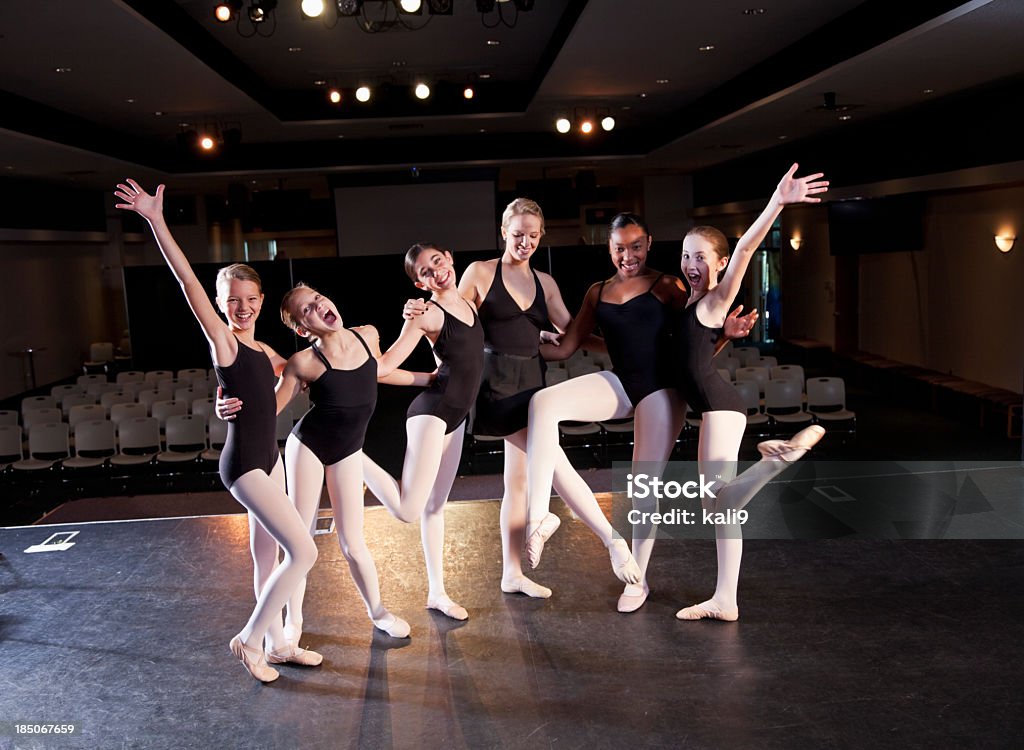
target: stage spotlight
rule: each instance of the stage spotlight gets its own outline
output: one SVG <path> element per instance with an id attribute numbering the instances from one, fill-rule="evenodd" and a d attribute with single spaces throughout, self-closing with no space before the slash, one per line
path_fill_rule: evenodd
<path id="1" fill-rule="evenodd" d="M 240 10 L 242 4 L 241 0 L 235 0 L 232 2 L 220 2 L 215 8 L 215 17 L 219 22 L 226 23 L 231 20 L 234 11 Z"/>
<path id="2" fill-rule="evenodd" d="M 421 0 L 400 0 L 399 5 L 403 12 L 413 14 L 417 14 L 421 12 L 422 6 Z"/>
<path id="3" fill-rule="evenodd" d="M 569 120 L 563 117 L 557 119 L 555 124 L 556 130 L 560 133 L 564 134 L 569 132 L 571 128 L 571 124 Z"/>
<path id="4" fill-rule="evenodd" d="M 337 8 L 340 15 L 345 16 L 353 16 L 359 13 L 363 4 L 363 0 L 337 0 Z"/>
<path id="5" fill-rule="evenodd" d="M 580 131 L 584 134 L 588 135 L 593 132 L 594 127 L 593 122 L 589 119 L 583 121 L 580 126 Z"/>
<path id="6" fill-rule="evenodd" d="M 328 92 L 328 97 L 330 102 L 334 104 L 340 103 L 342 99 L 341 91 L 335 88 L 331 88 Z"/>
<path id="7" fill-rule="evenodd" d="M 431 92 L 430 88 L 427 84 L 423 83 L 418 83 L 415 87 L 414 91 L 415 95 L 418 99 L 425 100 L 430 96 Z"/>
<path id="8" fill-rule="evenodd" d="M 300 6 L 303 16 L 307 18 L 317 18 L 321 16 L 325 9 L 325 5 L 324 0 L 302 0 Z"/>
<path id="9" fill-rule="evenodd" d="M 213 150 L 216 144 L 215 140 L 211 136 L 207 135 L 202 135 L 199 139 L 199 147 L 203 150 L 208 152 Z"/>
<path id="10" fill-rule="evenodd" d="M 468 100 L 473 98 L 475 94 L 473 87 L 466 87 L 463 92 L 464 98 Z"/>
<path id="11" fill-rule="evenodd" d="M 603 130 L 607 131 L 611 131 L 615 126 L 615 119 L 610 116 L 605 116 L 601 121 L 601 126 Z"/>
<path id="12" fill-rule="evenodd" d="M 369 87 L 365 86 L 360 86 L 356 91 L 355 95 L 357 100 L 361 102 L 368 102 L 371 97 L 371 91 Z"/>

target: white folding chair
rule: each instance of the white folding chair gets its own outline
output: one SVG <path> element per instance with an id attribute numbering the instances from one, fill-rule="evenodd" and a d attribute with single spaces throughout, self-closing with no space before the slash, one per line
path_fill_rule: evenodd
<path id="1" fill-rule="evenodd" d="M 814 416 L 803 409 L 802 390 L 799 383 L 794 380 L 769 380 L 765 388 L 765 413 L 777 424 L 790 426 L 799 425 L 808 425 L 814 422 Z"/>
<path id="2" fill-rule="evenodd" d="M 815 416 L 819 421 L 830 422 L 840 422 L 847 421 L 851 423 L 851 430 L 856 430 L 856 414 L 846 408 L 845 380 L 838 377 L 822 377 L 820 378 L 811 378 L 806 381 L 807 395 L 807 410 Z"/>
<path id="3" fill-rule="evenodd" d="M 107 376 L 104 374 L 93 373 L 95 374 L 85 374 L 77 377 L 76 383 L 81 386 L 86 387 L 91 384 L 100 383 L 108 383 Z"/>
<path id="4" fill-rule="evenodd" d="M 153 388 L 162 379 L 173 379 L 174 374 L 172 371 L 162 370 L 154 370 L 152 371 L 146 371 L 144 375 L 144 382 L 153 384 Z"/>
<path id="5" fill-rule="evenodd" d="M 161 433 L 165 432 L 168 419 L 173 416 L 188 415 L 188 404 L 185 402 L 166 400 L 164 401 L 157 401 L 152 404 L 151 411 L 151 416 L 157 419 L 160 425 Z"/>
<path id="6" fill-rule="evenodd" d="M 147 407 L 143 404 L 133 402 L 129 403 L 120 403 L 112 405 L 110 409 L 110 419 L 113 423 L 118 424 L 126 418 L 137 418 L 149 416 Z"/>
<path id="7" fill-rule="evenodd" d="M 62 414 L 59 408 L 53 407 L 48 408 L 34 409 L 22 413 L 22 424 L 26 435 L 29 435 L 32 427 L 37 424 L 58 422 L 62 422 Z"/>
<path id="8" fill-rule="evenodd" d="M 167 417 L 165 434 L 166 450 L 157 455 L 157 461 L 164 463 L 177 463 L 197 460 L 201 452 L 206 449 L 206 438 L 207 430 L 205 418 L 195 415 L 181 414 Z"/>
<path id="9" fill-rule="evenodd" d="M 207 376 L 207 373 L 205 369 L 197 368 L 190 368 L 188 369 L 182 369 L 177 372 L 176 379 L 180 382 L 187 383 L 191 383 L 197 380 L 206 380 Z"/>
<path id="10" fill-rule="evenodd" d="M 228 429 L 228 423 L 214 416 L 207 421 L 208 437 L 208 443 L 210 447 L 201 453 L 201 459 L 211 461 L 218 461 L 220 456 L 221 451 L 226 441 Z"/>
<path id="11" fill-rule="evenodd" d="M 758 384 L 759 394 L 764 394 L 766 385 L 769 380 L 769 370 L 761 367 L 741 367 L 736 369 L 735 378 L 736 382 L 745 381 L 752 381 Z"/>
<path id="12" fill-rule="evenodd" d="M 18 425 L 18 413 L 13 410 L 0 410 L 0 425 Z"/>
<path id="13" fill-rule="evenodd" d="M 72 406 L 68 414 L 68 420 L 69 427 L 73 430 L 80 422 L 89 421 L 107 420 L 107 410 L 101 405 L 92 403 Z"/>
<path id="14" fill-rule="evenodd" d="M 88 394 L 78 393 L 65 395 L 61 402 L 61 409 L 63 417 L 68 417 L 72 408 L 81 405 L 94 405 L 98 402 L 96 397 Z"/>
<path id="15" fill-rule="evenodd" d="M 134 403 L 135 401 L 133 394 L 122 392 L 124 391 L 113 391 L 103 394 L 100 398 L 100 404 L 106 408 L 108 413 L 115 404 Z"/>
<path id="16" fill-rule="evenodd" d="M 804 388 L 806 379 L 803 367 L 799 365 L 779 365 L 771 368 L 770 374 L 771 380 L 793 380 L 799 382 L 801 387 L 802 392 Z"/>
<path id="17" fill-rule="evenodd" d="M 75 456 L 64 461 L 63 467 L 69 469 L 83 469 L 94 468 L 103 464 L 116 453 L 116 443 L 115 426 L 113 422 L 105 420 L 97 420 L 83 421 L 74 426 Z"/>
<path id="18" fill-rule="evenodd" d="M 110 459 L 111 465 L 126 466 L 150 463 L 161 448 L 159 423 L 157 419 L 150 417 L 126 417 L 118 424 L 117 429 L 119 452 Z"/>
<path id="19" fill-rule="evenodd" d="M 49 469 L 60 461 L 69 457 L 70 453 L 69 428 L 68 423 L 58 422 L 45 422 L 33 424 L 29 432 L 29 458 L 13 463 L 12 468 L 17 471 L 32 471 Z"/>
<path id="20" fill-rule="evenodd" d="M 145 380 L 145 372 L 141 371 L 130 371 L 119 372 L 116 376 L 115 384 L 122 385 L 132 383 L 143 383 Z"/>
<path id="21" fill-rule="evenodd" d="M 52 396 L 33 396 L 23 398 L 21 402 L 21 412 L 24 416 L 28 411 L 46 408 L 54 408 L 58 407 L 58 400 Z"/>
<path id="22" fill-rule="evenodd" d="M 760 357 L 760 351 L 757 347 L 747 346 L 733 348 L 732 356 L 738 359 L 741 367 L 748 367 L 755 366 L 757 361 Z"/>
<path id="23" fill-rule="evenodd" d="M 84 388 L 83 388 L 77 384 L 65 384 L 51 387 L 50 395 L 56 399 L 59 404 L 62 402 L 65 397 L 74 394 L 81 394 L 85 392 Z"/>
<path id="24" fill-rule="evenodd" d="M 0 424 L 0 469 L 6 469 L 12 464 L 23 459 L 22 430 L 17 424 Z"/>
<path id="25" fill-rule="evenodd" d="M 756 427 L 767 425 L 770 421 L 767 415 L 761 411 L 760 396 L 756 381 L 736 381 L 733 386 L 739 394 L 743 402 L 746 409 L 748 427 Z"/>

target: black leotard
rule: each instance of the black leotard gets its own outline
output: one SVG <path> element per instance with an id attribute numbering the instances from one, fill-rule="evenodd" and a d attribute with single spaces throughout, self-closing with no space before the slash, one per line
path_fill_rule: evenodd
<path id="1" fill-rule="evenodd" d="M 653 290 L 665 274 L 660 274 L 646 292 L 619 304 L 606 302 L 601 299 L 605 283 L 601 286 L 596 307 L 596 319 L 606 343 L 615 374 L 619 379 L 631 403 L 635 407 L 643 398 L 656 391 L 671 387 L 672 381 L 670 372 L 671 354 L 667 341 L 670 332 L 668 307 L 654 295 Z"/>
<path id="2" fill-rule="evenodd" d="M 512 434 L 527 427 L 529 400 L 535 392 L 545 386 L 545 362 L 539 355 L 539 333 L 549 321 L 543 288 L 534 270 L 535 296 L 530 306 L 523 311 L 510 295 L 503 281 L 501 259 L 496 264 L 494 279 L 479 309 L 479 317 L 484 329 L 485 347 L 483 378 L 477 400 L 473 429 L 473 434 L 500 437 Z"/>
<path id="3" fill-rule="evenodd" d="M 446 435 L 454 432 L 465 420 L 478 393 L 483 365 L 484 336 L 482 327 L 473 308 L 473 325 L 467 325 L 447 311 L 440 305 L 430 299 L 429 304 L 435 304 L 444 314 L 443 326 L 432 348 L 436 358 L 440 363 L 437 376 L 434 382 L 414 399 L 407 412 L 407 418 L 426 414 L 439 417 L 447 424 Z"/>
<path id="4" fill-rule="evenodd" d="M 377 397 L 377 361 L 360 335 L 352 331 L 367 352 L 367 359 L 358 367 L 346 370 L 334 368 L 324 354 L 314 343 L 311 347 L 315 355 L 327 369 L 309 388 L 312 406 L 293 428 L 292 433 L 325 465 L 335 464 L 362 449 L 369 420 L 375 408 Z"/>
<path id="5" fill-rule="evenodd" d="M 215 365 L 215 371 L 225 398 L 239 398 L 245 406 L 228 425 L 227 437 L 219 459 L 219 472 L 223 483 L 229 489 L 239 477 L 254 469 L 259 469 L 269 475 L 280 457 L 276 439 L 276 406 L 275 387 L 277 380 L 271 361 L 263 349 L 255 350 L 239 341 L 236 359 L 231 365 L 223 367 Z"/>
<path id="6" fill-rule="evenodd" d="M 697 317 L 697 302 L 692 302 L 680 313 L 678 328 L 680 366 L 679 371 L 681 395 L 697 415 L 709 411 L 735 411 L 746 415 L 746 408 L 738 392 L 722 378 L 713 365 L 715 348 L 723 328 L 710 328 L 702 324 Z"/>

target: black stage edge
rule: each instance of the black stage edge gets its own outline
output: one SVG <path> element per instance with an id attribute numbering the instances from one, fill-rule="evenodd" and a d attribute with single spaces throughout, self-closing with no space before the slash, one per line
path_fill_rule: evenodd
<path id="1" fill-rule="evenodd" d="M 464 625 L 424 610 L 426 587 L 417 526 L 401 526 L 378 507 L 366 511 L 366 534 L 380 572 L 385 604 L 411 621 L 412 639 L 397 641 L 372 630 L 333 536 L 317 536 L 321 557 L 310 577 L 303 644 L 325 654 L 321 669 L 282 668 L 282 678 L 266 687 L 251 679 L 226 646 L 252 610 L 251 571 L 244 515 L 0 529 L 0 722 L 78 722 L 80 734 L 69 737 L 0 737 L 0 747 L 177 748 L 687 748 L 1017 747 L 1024 724 L 1024 545 L 1019 541 L 873 541 L 869 540 L 751 541 L 745 547 L 739 623 L 675 621 L 675 610 L 708 597 L 716 579 L 714 547 L 711 541 L 659 541 L 651 568 L 652 597 L 640 612 L 625 616 L 613 610 L 620 589 L 598 540 L 557 502 L 564 526 L 549 543 L 535 579 L 556 591 L 549 601 L 500 594 L 499 503 L 468 501 L 448 507 L 448 591 L 472 616 Z M 79 531 L 68 551 L 26 554 L 24 550 L 59 531 Z"/>

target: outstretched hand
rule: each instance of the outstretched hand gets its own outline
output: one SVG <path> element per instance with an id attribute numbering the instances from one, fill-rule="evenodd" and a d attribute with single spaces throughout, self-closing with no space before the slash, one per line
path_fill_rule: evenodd
<path id="1" fill-rule="evenodd" d="M 799 178 L 793 177 L 799 165 L 794 163 L 778 185 L 776 191 L 780 206 L 795 203 L 820 203 L 821 199 L 813 196 L 822 193 L 827 192 L 829 184 L 828 180 L 820 180 L 825 175 L 821 172 Z"/>
<path id="2" fill-rule="evenodd" d="M 738 305 L 726 318 L 724 324 L 724 336 L 729 339 L 741 339 L 749 335 L 759 316 L 759 312 L 755 309 L 746 315 L 741 317 L 740 314 L 743 309 L 743 305 Z"/>
<path id="3" fill-rule="evenodd" d="M 163 197 L 165 186 L 159 184 L 154 195 L 149 194 L 136 182 L 130 178 L 126 178 L 126 183 L 119 183 L 114 193 L 123 203 L 116 204 L 115 208 L 134 211 L 150 222 L 162 215 Z"/>

